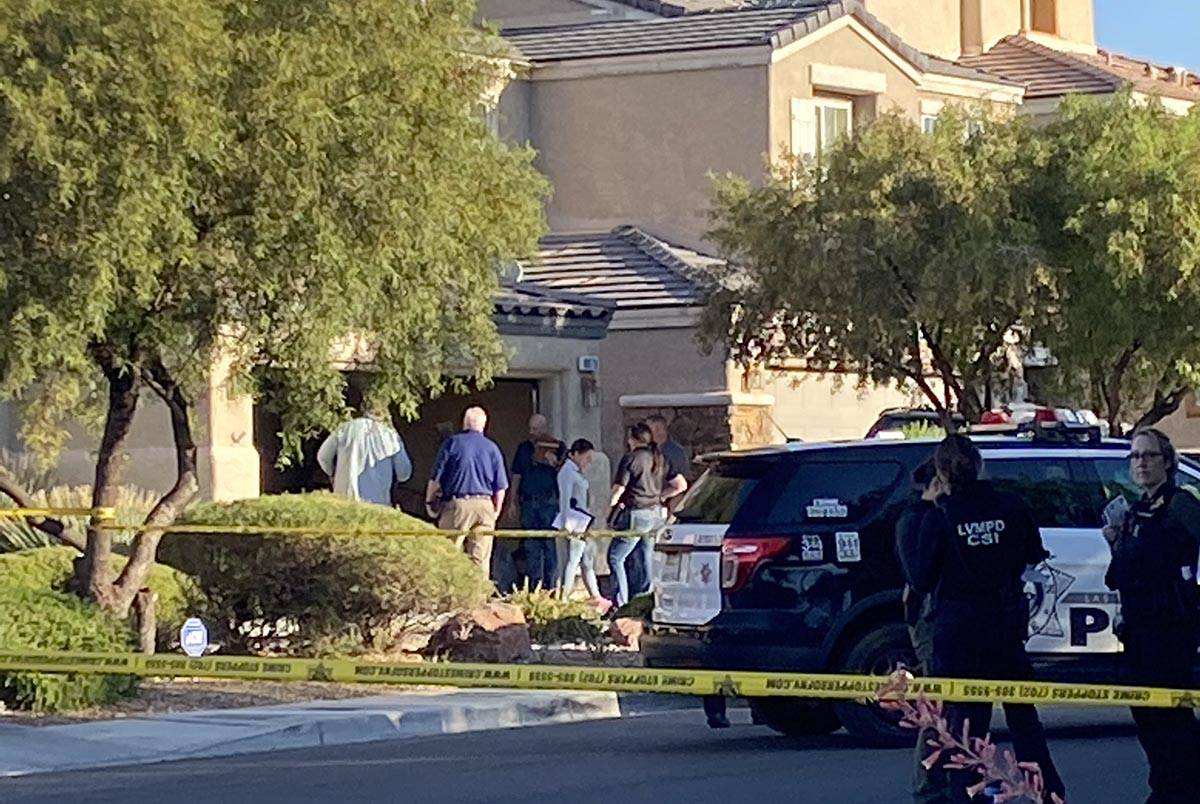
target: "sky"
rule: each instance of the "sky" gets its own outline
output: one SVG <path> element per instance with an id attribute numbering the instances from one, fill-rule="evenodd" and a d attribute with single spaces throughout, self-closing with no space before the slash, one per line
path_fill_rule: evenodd
<path id="1" fill-rule="evenodd" d="M 1200 0 L 1094 0 L 1097 40 L 1100 46 L 1118 53 L 1148 59 L 1165 65 L 1186 67 L 1200 73 Z"/>

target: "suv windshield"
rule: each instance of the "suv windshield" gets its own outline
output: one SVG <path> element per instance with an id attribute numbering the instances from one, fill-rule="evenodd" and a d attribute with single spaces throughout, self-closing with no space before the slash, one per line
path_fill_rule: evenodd
<path id="1" fill-rule="evenodd" d="M 762 467 L 754 462 L 744 460 L 723 462 L 707 470 L 690 488 L 676 514 L 677 521 L 683 523 L 726 524 L 730 523 L 741 504 L 755 488 L 762 473 Z"/>

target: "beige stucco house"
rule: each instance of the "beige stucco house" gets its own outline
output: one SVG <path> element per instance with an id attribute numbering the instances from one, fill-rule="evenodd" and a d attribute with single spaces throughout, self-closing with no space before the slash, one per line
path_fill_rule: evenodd
<path id="1" fill-rule="evenodd" d="M 604 445 L 611 451 L 621 449 L 622 425 L 655 411 L 672 418 L 674 434 L 697 452 L 716 446 L 742 446 L 794 437 L 807 440 L 860 437 L 883 408 L 921 401 L 907 389 L 856 390 L 856 377 L 821 378 L 798 367 L 744 372 L 719 353 L 703 354 L 695 344 L 696 324 L 704 302 L 704 266 L 711 248 L 705 241 L 713 175 L 762 176 L 767 162 L 789 153 L 811 154 L 884 110 L 897 110 L 928 128 L 947 104 L 981 105 L 1049 117 L 1068 93 L 1111 94 L 1126 86 L 1185 110 L 1200 94 L 1200 81 L 1186 71 L 1143 63 L 1102 50 L 1095 43 L 1092 0 L 501 0 L 482 0 L 479 15 L 501 29 L 524 63 L 500 99 L 497 115 L 500 135 L 531 144 L 555 191 L 547 209 L 551 230 L 537 264 L 526 267 L 528 280 L 560 290 L 597 295 L 617 304 L 608 335 L 599 345 Z M 669 260 L 629 259 L 629 246 L 649 244 Z"/>
<path id="2" fill-rule="evenodd" d="M 705 238 L 714 175 L 764 176 L 769 162 L 789 153 L 812 155 L 884 110 L 897 110 L 928 129 L 948 104 L 978 105 L 1046 117 L 1069 92 L 1106 96 L 1128 86 L 1182 111 L 1200 98 L 1200 79 L 1185 70 L 1138 61 L 1103 50 L 1095 42 L 1092 0 L 479 0 L 479 19 L 499 29 L 512 48 L 515 77 L 497 93 L 489 116 L 499 137 L 531 145 L 554 190 L 546 210 L 551 232 L 496 301 L 496 321 L 511 356 L 509 373 L 492 389 L 473 395 L 493 411 L 493 432 L 508 451 L 521 439 L 527 414 L 541 409 L 563 438 L 587 437 L 619 455 L 625 423 L 660 410 L 672 420 L 673 435 L 694 452 L 797 438 L 806 440 L 860 437 L 882 409 L 921 401 L 908 389 L 855 390 L 855 377 L 821 378 L 798 366 L 743 372 L 719 350 L 705 354 L 695 340 L 713 256 Z M 282 474 L 273 469 L 275 424 L 246 401 L 226 397 L 218 368 L 200 414 L 205 494 L 221 499 L 319 484 L 310 464 Z M 149 406 L 140 416 L 131 444 L 128 479 L 153 488 L 169 482 L 171 459 L 164 412 Z M 452 426 L 466 399 L 430 401 L 417 421 L 402 426 L 416 463 L 415 485 L 424 482 L 440 432 Z M 75 438 L 61 468 L 64 480 L 88 481 L 90 439 Z M 1169 424 L 1187 443 L 1200 437 L 1200 407 L 1190 402 Z M 0 447 L 17 448 L 15 415 L 0 407 Z"/>

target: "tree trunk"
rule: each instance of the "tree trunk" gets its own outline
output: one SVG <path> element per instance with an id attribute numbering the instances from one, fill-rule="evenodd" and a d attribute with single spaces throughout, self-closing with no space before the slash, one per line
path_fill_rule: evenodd
<path id="1" fill-rule="evenodd" d="M 118 616 L 125 617 L 138 591 L 145 586 L 145 579 L 154 563 L 163 528 L 173 522 L 199 492 L 197 465 L 197 449 L 191 432 L 189 415 L 190 404 L 162 362 L 152 362 L 144 377 L 150 387 L 169 406 L 176 456 L 177 479 L 173 487 L 156 505 L 147 517 L 132 546 L 130 558 L 113 586 L 112 609 Z"/>
<path id="2" fill-rule="evenodd" d="M 54 518 L 36 517 L 26 517 L 25 521 L 31 526 L 77 549 L 82 553 L 86 547 L 86 543 L 78 538 L 74 533 L 66 529 L 62 521 Z M 0 493 L 11 499 L 17 508 L 34 508 L 30 498 L 30 494 L 7 468 L 0 466 Z"/>
<path id="3" fill-rule="evenodd" d="M 136 593 L 133 604 L 135 615 L 139 649 L 144 654 L 151 655 L 155 654 L 157 629 L 156 610 L 157 595 L 147 588 L 142 588 Z"/>
<path id="4" fill-rule="evenodd" d="M 115 507 L 117 496 L 119 467 L 118 462 L 122 448 L 130 430 L 138 402 L 138 383 L 133 371 L 118 368 L 110 361 L 105 362 L 102 356 L 102 367 L 109 383 L 108 410 L 98 454 L 92 500 L 92 508 Z M 75 573 L 71 587 L 76 593 L 111 611 L 115 610 L 112 598 L 112 531 L 100 527 L 101 521 L 94 515 L 89 523 L 84 554 L 75 561 Z"/>
<path id="5" fill-rule="evenodd" d="M 1136 421 L 1131 432 L 1136 432 L 1141 429 L 1153 426 L 1176 411 L 1185 399 L 1189 389 L 1185 388 L 1177 388 L 1165 394 L 1156 389 L 1151 407 Z"/>
<path id="6" fill-rule="evenodd" d="M 1124 436 L 1121 418 L 1123 403 L 1121 388 L 1121 384 L 1134 356 L 1141 346 L 1140 342 L 1135 342 L 1118 357 L 1111 370 L 1103 374 L 1104 378 L 1102 382 L 1106 412 L 1106 417 L 1110 426 L 1110 434 L 1116 437 Z"/>

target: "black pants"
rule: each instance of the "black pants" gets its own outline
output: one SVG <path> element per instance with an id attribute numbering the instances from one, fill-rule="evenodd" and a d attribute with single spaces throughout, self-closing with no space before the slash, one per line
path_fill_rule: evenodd
<path id="1" fill-rule="evenodd" d="M 1150 767 L 1149 784 L 1152 792 L 1147 804 L 1179 804 L 1196 801 L 1194 769 L 1200 758 L 1200 731 L 1192 709 L 1169 709 L 1132 707 L 1131 711 L 1138 730 L 1138 736 Z M 1197 647 L 1194 628 L 1158 623 L 1126 623 L 1122 636 L 1130 683 L 1137 685 L 1187 689 L 1193 687 L 1193 668 Z"/>
<path id="2" fill-rule="evenodd" d="M 1024 648 L 1022 628 L 1025 620 L 1015 618 L 1011 627 L 988 628 L 976 623 L 935 623 L 932 643 L 932 676 L 1002 680 L 1032 680 L 1032 669 Z M 1050 755 L 1043 728 L 1035 707 L 1027 704 L 1004 704 L 1005 718 L 1012 738 L 1014 752 L 1019 762 L 1036 762 L 1041 770 L 1047 791 L 1065 797 L 1065 786 Z M 969 720 L 969 736 L 983 738 L 989 731 L 993 706 L 989 703 L 974 704 L 947 704 L 945 711 L 951 733 L 960 735 Z M 979 774 L 970 770 L 947 770 L 948 802 L 970 802 L 966 789 L 980 780 Z"/>
<path id="3" fill-rule="evenodd" d="M 702 697 L 703 707 L 706 717 L 710 722 L 716 718 L 726 718 L 727 706 L 725 696 L 721 695 L 711 695 Z"/>

